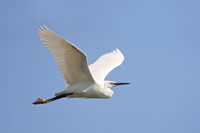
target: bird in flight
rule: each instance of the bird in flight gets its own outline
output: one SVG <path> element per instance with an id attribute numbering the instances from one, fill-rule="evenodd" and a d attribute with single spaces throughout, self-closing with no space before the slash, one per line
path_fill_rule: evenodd
<path id="1" fill-rule="evenodd" d="M 41 26 L 38 32 L 40 39 L 47 48 L 51 51 L 56 62 L 67 84 L 67 89 L 61 92 L 55 94 L 55 97 L 46 100 L 39 97 L 33 104 L 43 104 L 51 102 L 61 98 L 101 98 L 106 99 L 112 97 L 113 93 L 112 88 L 121 85 L 125 85 L 130 83 L 118 83 L 114 81 L 106 81 L 104 80 L 108 73 L 118 66 L 123 62 L 124 58 L 123 54 L 117 49 L 109 53 L 102 55 L 97 61 L 92 64 L 88 66 L 86 56 L 80 49 L 76 47 L 71 43 L 65 40 L 57 35 L 45 26 Z"/>

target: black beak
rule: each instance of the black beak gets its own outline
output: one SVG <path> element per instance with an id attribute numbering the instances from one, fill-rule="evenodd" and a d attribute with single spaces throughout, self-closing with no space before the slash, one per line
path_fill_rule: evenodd
<path id="1" fill-rule="evenodd" d="M 117 86 L 118 85 L 126 85 L 131 83 L 112 83 Z"/>

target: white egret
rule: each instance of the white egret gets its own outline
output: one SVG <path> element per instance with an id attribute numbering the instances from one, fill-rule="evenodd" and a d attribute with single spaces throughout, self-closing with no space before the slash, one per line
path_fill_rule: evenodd
<path id="1" fill-rule="evenodd" d="M 67 89 L 54 95 L 56 96 L 47 100 L 39 98 L 32 104 L 42 104 L 51 102 L 58 99 L 66 97 L 71 98 L 102 98 L 106 99 L 112 97 L 113 93 L 112 88 L 118 85 L 125 85 L 130 83 L 119 83 L 112 81 L 104 81 L 104 80 L 108 73 L 118 66 L 123 62 L 124 58 L 123 54 L 117 49 L 100 57 L 96 62 L 92 64 L 88 67 L 86 56 L 81 50 L 76 47 L 71 43 L 58 36 L 45 26 L 41 26 L 38 32 L 39 36 L 41 40 L 44 44 L 52 53 L 61 72 L 67 84 Z"/>

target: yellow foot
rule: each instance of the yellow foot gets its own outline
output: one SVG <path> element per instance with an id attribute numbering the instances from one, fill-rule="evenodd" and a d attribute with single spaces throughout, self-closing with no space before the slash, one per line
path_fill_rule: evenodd
<path id="1" fill-rule="evenodd" d="M 35 104 L 42 104 L 47 103 L 45 99 L 39 98 L 34 102 L 32 103 Z"/>

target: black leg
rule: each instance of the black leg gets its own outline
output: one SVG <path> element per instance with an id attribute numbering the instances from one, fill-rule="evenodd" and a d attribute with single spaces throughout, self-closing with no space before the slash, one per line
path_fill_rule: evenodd
<path id="1" fill-rule="evenodd" d="M 53 101 L 56 100 L 66 97 L 69 95 L 73 95 L 73 93 L 69 93 L 67 94 L 62 94 L 57 96 L 53 98 L 51 98 Z"/>

